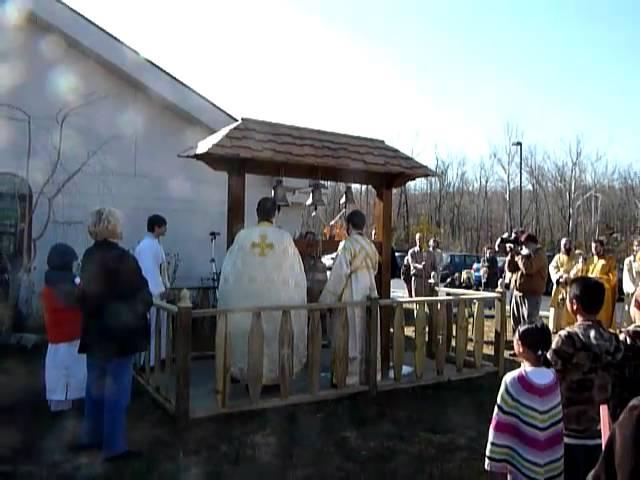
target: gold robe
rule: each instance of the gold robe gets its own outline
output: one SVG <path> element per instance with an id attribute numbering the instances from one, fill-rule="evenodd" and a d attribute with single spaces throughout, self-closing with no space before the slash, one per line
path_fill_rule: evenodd
<path id="1" fill-rule="evenodd" d="M 558 285 L 557 280 L 564 275 L 570 276 L 578 261 L 578 257 L 573 253 L 569 256 L 564 253 L 559 253 L 553 259 L 549 266 L 549 272 L 553 285 L 554 285 L 550 303 L 551 312 L 550 313 L 550 328 L 555 332 L 574 324 L 576 320 L 574 316 L 570 313 L 566 305 L 567 289 L 565 285 Z"/>
<path id="2" fill-rule="evenodd" d="M 617 271 L 616 262 L 614 258 L 610 256 L 602 257 L 593 256 L 587 261 L 582 273 L 583 274 L 601 281 L 605 287 L 605 298 L 604 303 L 597 317 L 601 322 L 605 328 L 610 329 L 615 328 L 614 321 L 613 323 L 617 293 Z"/>

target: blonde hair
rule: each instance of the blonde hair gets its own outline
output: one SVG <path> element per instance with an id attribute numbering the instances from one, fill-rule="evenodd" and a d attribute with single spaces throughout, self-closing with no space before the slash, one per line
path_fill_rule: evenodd
<path id="1" fill-rule="evenodd" d="M 92 211 L 89 216 L 88 233 L 91 238 L 95 241 L 107 240 L 118 241 L 122 239 L 122 214 L 119 210 L 109 207 L 104 207 Z"/>

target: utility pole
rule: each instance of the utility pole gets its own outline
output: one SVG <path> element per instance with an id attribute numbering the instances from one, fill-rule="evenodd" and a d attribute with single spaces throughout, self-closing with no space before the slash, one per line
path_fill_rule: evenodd
<path id="1" fill-rule="evenodd" d="M 523 185 L 522 181 L 523 161 L 523 154 L 522 149 L 523 145 L 521 141 L 515 141 L 511 145 L 519 148 L 519 228 L 524 228 L 523 219 Z"/>

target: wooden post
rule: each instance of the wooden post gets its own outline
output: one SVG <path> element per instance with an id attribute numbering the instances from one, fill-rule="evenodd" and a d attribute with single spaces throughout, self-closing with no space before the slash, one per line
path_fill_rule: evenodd
<path id="1" fill-rule="evenodd" d="M 174 354 L 173 339 L 173 325 L 175 324 L 174 319 L 174 314 L 168 311 L 167 316 L 167 326 L 166 347 L 165 374 L 167 379 L 171 378 L 171 374 L 173 367 L 173 358 Z"/>
<path id="2" fill-rule="evenodd" d="M 230 336 L 228 326 L 228 320 L 226 314 L 219 314 L 216 320 L 216 345 L 215 360 L 216 382 L 216 395 L 218 408 L 222 409 L 227 407 L 228 403 L 230 388 Z"/>
<path id="3" fill-rule="evenodd" d="M 480 299 L 475 302 L 474 321 L 474 360 L 475 368 L 481 368 L 482 364 L 484 343 L 484 325 L 485 321 L 484 316 L 484 299 Z"/>
<path id="4" fill-rule="evenodd" d="M 262 316 L 261 312 L 254 312 L 252 316 L 252 320 L 249 332 L 248 345 L 247 385 L 251 401 L 254 404 L 259 401 L 263 382 L 264 342 L 264 330 L 262 322 Z"/>
<path id="5" fill-rule="evenodd" d="M 394 379 L 396 383 L 400 383 L 402 378 L 402 369 L 404 361 L 405 346 L 404 317 L 404 310 L 401 304 L 395 307 L 395 310 L 393 326 L 393 363 Z"/>
<path id="6" fill-rule="evenodd" d="M 322 337 L 320 311 L 314 310 L 311 314 L 311 318 L 309 326 L 307 350 L 308 358 L 308 369 L 310 390 L 312 394 L 318 394 L 320 387 L 321 357 L 321 349 Z"/>
<path id="7" fill-rule="evenodd" d="M 423 377 L 426 360 L 426 304 L 422 302 L 417 305 L 417 313 L 415 323 L 415 372 L 417 380 L 421 380 Z"/>
<path id="8" fill-rule="evenodd" d="M 451 351 L 453 342 L 453 330 L 455 321 L 453 313 L 453 302 L 449 302 L 445 304 L 446 322 L 446 352 L 448 353 Z"/>
<path id="9" fill-rule="evenodd" d="M 507 331 L 506 300 L 506 291 L 504 287 L 504 280 L 501 279 L 497 291 L 501 298 L 495 300 L 495 324 L 494 347 L 494 366 L 497 367 L 499 378 L 502 378 L 505 372 L 505 347 Z"/>
<path id="10" fill-rule="evenodd" d="M 245 221 L 245 193 L 246 177 L 244 165 L 239 163 L 235 168 L 228 170 L 228 176 L 227 227 L 227 249 L 231 247 L 237 233 L 244 227 Z"/>
<path id="11" fill-rule="evenodd" d="M 443 302 L 438 301 L 434 306 L 435 325 L 436 335 L 435 339 L 436 341 L 436 348 L 435 355 L 436 371 L 438 376 L 442 376 L 444 374 L 444 370 L 446 357 L 446 353 L 445 349 L 446 345 L 446 314 L 445 307 Z"/>
<path id="12" fill-rule="evenodd" d="M 335 334 L 332 340 L 333 353 L 332 357 L 333 371 L 333 381 L 337 388 L 345 388 L 347 379 L 349 364 L 349 357 L 348 344 L 350 335 L 346 308 L 342 308 L 337 319 L 338 324 L 333 326 Z"/>
<path id="13" fill-rule="evenodd" d="M 179 427 L 184 427 L 188 424 L 190 416 L 190 371 L 192 320 L 192 307 L 189 292 L 184 288 L 180 294 L 180 299 L 178 305 L 178 323 L 176 329 L 176 389 L 175 410 L 176 420 Z"/>
<path id="14" fill-rule="evenodd" d="M 391 270 L 392 226 L 392 188 L 386 185 L 382 186 L 376 186 L 376 198 L 374 208 L 374 212 L 376 233 L 380 236 L 382 243 L 381 260 L 382 258 L 382 272 L 378 289 L 379 298 L 390 299 Z M 384 308 L 380 313 L 380 329 L 381 363 L 382 378 L 387 378 L 390 364 L 390 352 L 391 340 L 390 336 L 391 318 L 392 313 L 390 309 Z"/>
<path id="15" fill-rule="evenodd" d="M 370 309 L 369 314 L 367 317 L 367 339 L 366 346 L 367 380 L 370 394 L 375 395 L 377 391 L 378 351 L 378 344 L 379 334 L 378 330 L 379 322 L 379 302 L 378 298 L 373 298 L 369 300 Z"/>
<path id="16" fill-rule="evenodd" d="M 429 358 L 435 358 L 435 353 L 436 349 L 435 345 L 436 331 L 436 315 L 435 311 L 438 304 L 434 303 L 430 305 L 426 304 L 427 310 L 427 324 L 428 322 L 427 331 L 427 354 Z M 428 281 L 425 293 L 428 298 L 436 295 L 435 282 Z"/>
<path id="17" fill-rule="evenodd" d="M 466 301 L 461 298 L 458 301 L 458 307 L 456 321 L 456 351 L 455 355 L 456 359 L 456 370 L 459 372 L 463 371 L 465 356 L 466 358 L 468 331 L 468 325 L 466 313 Z"/>
<path id="18" fill-rule="evenodd" d="M 279 370 L 280 390 L 281 398 L 286 399 L 290 396 L 290 381 L 293 370 L 293 335 L 291 319 L 291 312 L 285 309 L 282 313 L 279 332 Z"/>
<path id="19" fill-rule="evenodd" d="M 152 333 L 154 337 L 154 366 L 151 380 L 156 388 L 160 384 L 161 368 L 161 359 L 162 343 L 161 328 L 162 310 L 159 308 L 155 308 L 154 330 Z"/>

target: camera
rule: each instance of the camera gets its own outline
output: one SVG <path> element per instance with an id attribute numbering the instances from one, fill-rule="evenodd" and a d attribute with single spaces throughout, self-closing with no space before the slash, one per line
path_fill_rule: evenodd
<path id="1" fill-rule="evenodd" d="M 522 246 L 520 239 L 522 234 L 522 230 L 514 230 L 511 232 L 506 232 L 497 239 L 495 245 L 495 250 L 502 253 L 506 252 L 508 244 L 509 245 L 516 249 Z"/>

